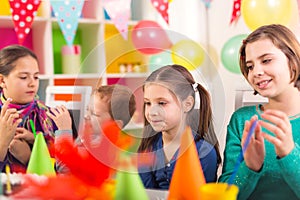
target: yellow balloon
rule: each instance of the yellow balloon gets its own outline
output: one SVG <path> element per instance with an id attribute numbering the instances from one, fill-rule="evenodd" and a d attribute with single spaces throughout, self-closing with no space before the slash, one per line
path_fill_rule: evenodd
<path id="1" fill-rule="evenodd" d="M 259 27 L 263 25 L 271 24 L 275 23 L 277 24 L 288 25 L 290 22 L 292 17 L 293 5 L 293 0 L 242 0 L 241 3 L 241 14 L 245 22 L 249 29 L 254 30 Z"/>
<path id="2" fill-rule="evenodd" d="M 200 66 L 203 62 L 205 57 L 205 54 L 203 48 L 197 43 L 191 40 L 180 40 L 180 41 L 174 44 L 171 49 L 172 53 L 172 59 L 174 63 L 174 64 L 178 64 L 183 66 L 187 68 L 189 70 L 193 70 Z"/>

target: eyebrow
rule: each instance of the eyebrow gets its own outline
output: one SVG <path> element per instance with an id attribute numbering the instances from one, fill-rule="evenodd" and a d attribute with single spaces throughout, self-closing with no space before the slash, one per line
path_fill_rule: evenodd
<path id="1" fill-rule="evenodd" d="M 27 72 L 20 72 L 17 74 L 22 74 L 31 75 L 31 73 Z M 33 73 L 33 75 L 38 75 L 39 73 L 40 72 L 37 72 Z"/>
<path id="2" fill-rule="evenodd" d="M 257 59 L 261 59 L 266 56 L 273 55 L 273 53 L 266 53 L 264 54 L 263 54 L 258 57 L 257 58 Z M 251 60 L 249 61 L 250 60 L 246 61 L 246 64 L 249 63 L 253 62 Z"/>
<path id="3" fill-rule="evenodd" d="M 160 100 L 169 101 L 167 99 L 163 97 L 158 97 L 160 98 L 156 98 L 153 100 Z M 149 102 L 149 99 L 148 98 L 144 98 L 144 100 L 148 100 Z"/>

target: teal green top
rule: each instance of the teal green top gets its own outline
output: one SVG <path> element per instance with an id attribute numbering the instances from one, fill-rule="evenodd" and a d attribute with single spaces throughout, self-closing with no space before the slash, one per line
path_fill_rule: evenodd
<path id="1" fill-rule="evenodd" d="M 290 122 L 292 126 L 293 136 L 295 144 L 295 148 L 286 156 L 280 159 L 277 158 L 275 152 L 274 145 L 266 140 L 265 141 L 265 151 L 266 153 L 264 163 L 262 169 L 258 172 L 253 171 L 246 166 L 244 160 L 241 164 L 237 173 L 234 184 L 239 187 L 239 192 L 238 199 L 260 199 L 264 200 L 285 199 L 291 200 L 300 199 L 300 115 L 290 117 Z M 246 106 L 248 107 L 243 107 L 234 112 L 227 127 L 226 147 L 224 153 L 224 162 L 222 172 L 222 174 L 219 179 L 219 182 L 226 182 L 228 181 L 233 170 L 239 154 L 241 150 L 241 140 L 245 121 L 250 119 L 253 115 L 258 115 L 259 120 L 263 120 L 260 116 L 261 111 L 259 106 Z M 271 134 L 273 134 L 267 130 L 262 127 L 262 131 Z"/>

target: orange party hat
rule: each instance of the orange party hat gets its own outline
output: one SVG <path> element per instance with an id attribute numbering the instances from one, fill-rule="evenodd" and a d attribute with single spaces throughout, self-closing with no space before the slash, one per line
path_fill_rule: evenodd
<path id="1" fill-rule="evenodd" d="M 205 179 L 199 159 L 194 140 L 190 127 L 187 127 L 184 132 L 181 139 L 181 144 L 180 146 L 178 159 L 177 159 L 173 174 L 169 190 L 168 200 L 182 199 L 189 200 L 200 199 L 200 186 L 206 183 Z"/>

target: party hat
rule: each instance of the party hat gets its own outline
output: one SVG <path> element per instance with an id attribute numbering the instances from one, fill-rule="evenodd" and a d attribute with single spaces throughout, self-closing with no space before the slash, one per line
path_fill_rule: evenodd
<path id="1" fill-rule="evenodd" d="M 201 185 L 205 184 L 205 179 L 199 159 L 190 126 L 189 128 L 188 126 L 182 136 L 181 141 L 178 158 L 175 166 L 169 190 L 169 194 L 168 198 L 169 200 L 174 199 L 183 199 L 187 200 L 190 199 L 192 200 L 197 199 L 201 199 L 199 191 Z"/>
<path id="2" fill-rule="evenodd" d="M 35 142 L 34 142 L 31 155 L 27 169 L 27 173 L 34 173 L 39 175 L 43 175 L 50 176 L 56 175 L 54 168 L 53 163 L 50 156 L 46 142 L 42 133 L 40 133 L 36 135 Z"/>
<path id="3" fill-rule="evenodd" d="M 117 172 L 116 177 L 116 189 L 115 200 L 147 200 L 149 199 L 141 179 L 135 167 L 132 163 L 130 157 L 124 155 L 118 159 L 123 161 L 122 164 L 121 168 L 124 168 Z M 122 170 L 126 168 L 126 172 L 125 170 Z"/>

